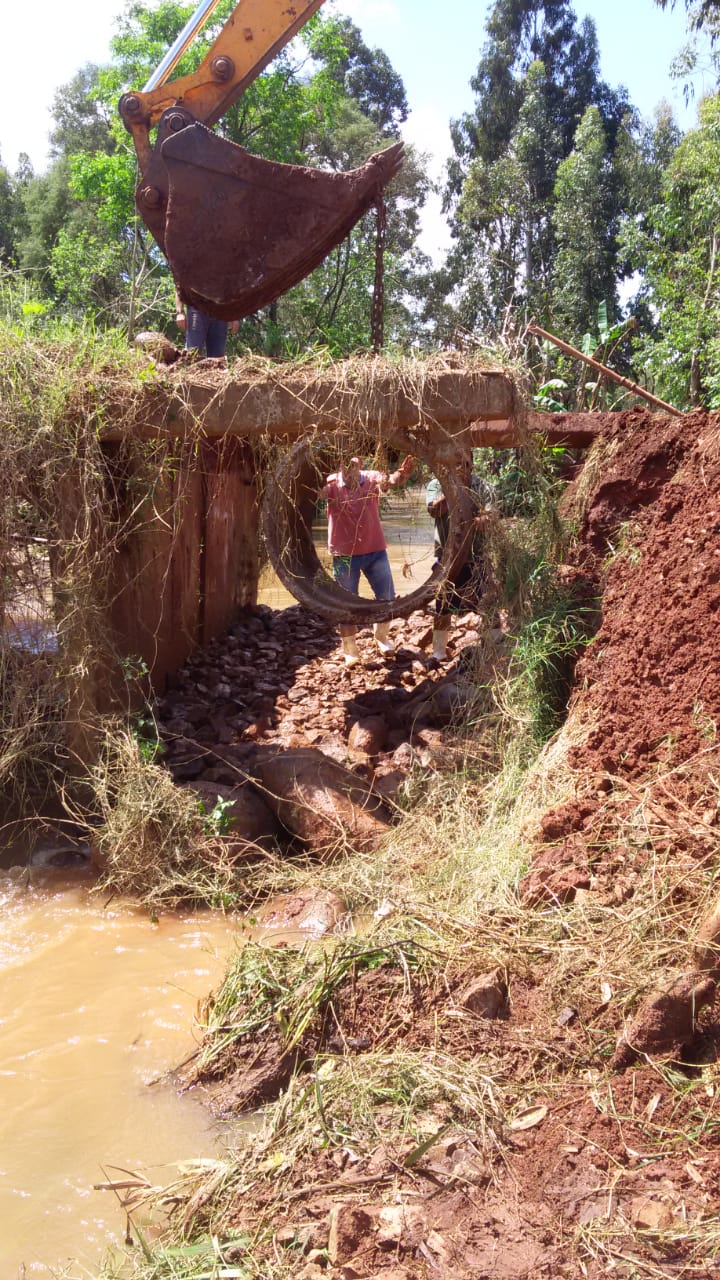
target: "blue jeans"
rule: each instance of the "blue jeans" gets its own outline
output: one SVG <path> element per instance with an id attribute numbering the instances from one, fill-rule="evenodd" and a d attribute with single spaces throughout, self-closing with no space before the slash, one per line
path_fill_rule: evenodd
<path id="1" fill-rule="evenodd" d="M 200 351 L 205 347 L 207 358 L 218 358 L 225 355 L 227 336 L 227 322 L 214 319 L 206 315 L 192 306 L 187 306 L 186 337 L 185 348 Z"/>
<path id="2" fill-rule="evenodd" d="M 357 595 L 361 571 L 367 580 L 377 600 L 392 601 L 396 598 L 389 560 L 386 550 L 351 556 L 333 556 L 333 578 L 340 586 Z"/>

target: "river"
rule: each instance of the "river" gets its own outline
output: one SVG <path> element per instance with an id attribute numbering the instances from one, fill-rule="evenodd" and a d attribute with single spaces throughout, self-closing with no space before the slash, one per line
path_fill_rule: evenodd
<path id="1" fill-rule="evenodd" d="M 155 923 L 138 906 L 91 893 L 93 878 L 88 871 L 45 871 L 0 878 L 0 911 L 3 927 L 0 942 L 0 1275 L 8 1280 L 56 1276 L 88 1280 L 109 1246 L 122 1245 L 126 1221 L 114 1192 L 92 1189 L 130 1170 L 156 1184 L 168 1184 L 177 1174 L 177 1161 L 220 1154 L 223 1143 L 208 1111 L 194 1095 L 179 1096 L 169 1084 L 156 1081 L 193 1051 L 193 1018 L 197 1004 L 222 978 L 234 946 L 233 923 L 218 913 L 168 913 Z"/>

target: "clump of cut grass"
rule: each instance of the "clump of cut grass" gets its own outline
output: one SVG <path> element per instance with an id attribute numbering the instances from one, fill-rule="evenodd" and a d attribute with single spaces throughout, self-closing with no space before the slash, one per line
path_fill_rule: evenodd
<path id="1" fill-rule="evenodd" d="M 500 524 L 495 528 L 491 549 L 495 578 L 504 585 L 499 604 L 507 613 L 510 642 L 505 682 L 498 682 L 497 693 L 506 720 L 525 725 L 528 743 L 540 747 L 560 728 L 566 717 L 576 659 L 592 638 L 600 621 L 597 600 L 588 597 L 588 587 L 562 572 L 561 564 L 572 542 L 572 528 L 558 517 L 556 489 L 542 472 L 537 509 L 531 517 Z M 535 467 L 542 469 L 542 459 L 535 458 Z"/>
<path id="2" fill-rule="evenodd" d="M 63 754 L 63 737 L 61 728 L 64 710 L 62 691 L 56 679 L 55 665 L 50 655 L 41 660 L 8 643 L 0 643 L 0 795 L 5 801 L 5 812 L 29 813 L 37 803 L 41 806 L 48 794 L 57 786 Z"/>
<path id="3" fill-rule="evenodd" d="M 386 939 L 379 933 L 372 939 L 333 939 L 324 947 L 310 946 L 277 950 L 247 943 L 239 950 L 221 986 L 204 1007 L 204 1041 L 195 1061 L 196 1073 L 201 1076 L 214 1071 L 217 1060 L 224 1060 L 239 1040 L 262 1035 L 271 1030 L 278 1032 L 283 1050 L 292 1050 L 311 1036 L 322 1039 L 327 1011 L 336 992 L 363 973 L 382 967 L 389 967 L 416 977 L 431 968 L 432 955 L 413 939 Z"/>
<path id="4" fill-rule="evenodd" d="M 699 1214 L 689 1220 L 681 1201 L 671 1207 L 668 1203 L 665 1210 L 670 1224 L 644 1227 L 633 1220 L 632 1206 L 619 1208 L 609 1203 L 607 1215 L 592 1220 L 578 1229 L 572 1244 L 584 1270 L 589 1262 L 606 1274 L 611 1274 L 622 1267 L 626 1274 L 642 1275 L 650 1280 L 662 1280 L 673 1272 L 690 1276 L 712 1275 L 720 1263 L 720 1220 L 714 1215 Z M 661 1208 L 664 1202 L 660 1201 L 657 1207 Z"/>
<path id="5" fill-rule="evenodd" d="M 209 832 L 207 818 L 192 790 L 176 786 L 167 769 L 148 761 L 135 734 L 119 726 L 107 737 L 99 759 L 90 772 L 93 812 L 100 821 L 89 826 L 89 833 L 95 845 L 102 873 L 98 888 L 136 896 L 150 908 L 171 907 L 183 902 L 201 902 L 223 907 L 234 901 L 238 869 L 222 839 Z"/>
<path id="6" fill-rule="evenodd" d="M 597 628 L 599 616 L 597 607 L 579 598 L 574 590 L 563 585 L 551 574 L 547 575 L 553 579 L 546 584 L 542 599 L 520 627 L 514 643 L 508 676 L 510 705 L 517 711 L 522 708 L 533 741 L 542 746 L 565 722 L 576 662 L 583 648 L 589 644 Z"/>
<path id="7" fill-rule="evenodd" d="M 505 1119 L 496 1081 L 472 1064 L 435 1051 L 420 1052 L 399 1051 L 350 1057 L 318 1057 L 311 1073 L 295 1076 L 279 1100 L 264 1109 L 261 1127 L 235 1131 L 227 1158 L 189 1173 L 160 1192 L 149 1193 L 146 1205 L 171 1208 L 176 1235 L 183 1240 L 191 1229 L 200 1253 L 203 1239 L 214 1235 L 243 1268 L 241 1275 L 278 1279 L 286 1274 L 283 1260 L 267 1250 L 278 1221 L 292 1219 L 292 1206 L 313 1190 L 312 1159 L 332 1149 L 358 1167 L 375 1151 L 383 1151 L 383 1172 L 367 1178 L 376 1194 L 399 1189 L 419 1161 L 445 1137 L 468 1141 L 491 1177 Z M 263 1214 L 239 1233 L 237 1203 L 252 1199 L 260 1191 Z M 169 1257 L 167 1244 L 151 1251 L 151 1266 Z M 298 1170 L 308 1169 L 306 1186 L 299 1185 Z M 145 1264 L 140 1272 L 150 1280 L 156 1273 Z M 176 1245 L 173 1257 L 182 1257 L 182 1245 Z"/>
<path id="8" fill-rule="evenodd" d="M 567 515 L 579 525 L 583 523 L 596 493 L 600 476 L 609 470 L 622 445 L 621 435 L 609 438 L 603 438 L 596 441 L 587 453 L 582 469 L 564 505 Z"/>

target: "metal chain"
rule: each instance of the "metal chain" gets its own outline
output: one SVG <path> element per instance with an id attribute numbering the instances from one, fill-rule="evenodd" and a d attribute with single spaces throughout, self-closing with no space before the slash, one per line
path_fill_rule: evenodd
<path id="1" fill-rule="evenodd" d="M 375 271 L 371 315 L 371 344 L 373 352 L 378 355 L 382 349 L 384 338 L 384 253 L 387 225 L 387 211 L 382 191 L 376 201 L 377 230 L 376 237 Z"/>

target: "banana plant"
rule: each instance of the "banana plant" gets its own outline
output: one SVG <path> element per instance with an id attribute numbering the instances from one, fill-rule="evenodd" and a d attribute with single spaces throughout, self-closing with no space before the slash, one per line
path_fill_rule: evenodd
<path id="1" fill-rule="evenodd" d="M 637 326 L 634 316 L 611 325 L 608 321 L 607 301 L 602 301 L 597 308 L 597 333 L 586 332 L 583 336 L 580 348 L 585 356 L 607 365 L 623 338 Z M 593 381 L 582 379 L 578 392 L 578 407 L 582 406 L 588 409 L 595 409 L 601 392 L 605 404 L 607 388 L 602 376 Z"/>

